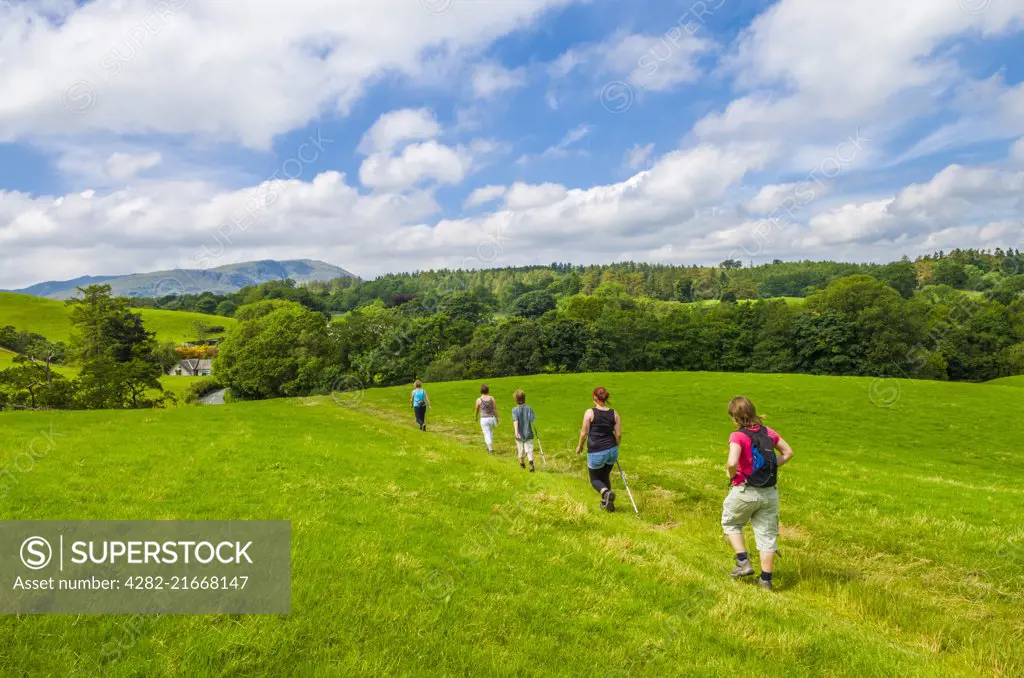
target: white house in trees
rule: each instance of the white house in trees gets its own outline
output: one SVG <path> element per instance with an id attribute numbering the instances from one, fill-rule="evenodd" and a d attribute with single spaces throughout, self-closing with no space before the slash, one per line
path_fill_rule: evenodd
<path id="1" fill-rule="evenodd" d="M 212 359 L 181 359 L 179 363 L 168 372 L 168 376 L 211 376 L 212 372 Z"/>

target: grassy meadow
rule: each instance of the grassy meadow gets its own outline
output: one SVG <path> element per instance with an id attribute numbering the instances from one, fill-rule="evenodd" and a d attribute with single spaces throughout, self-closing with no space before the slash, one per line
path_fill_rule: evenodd
<path id="1" fill-rule="evenodd" d="M 1024 387 L 1024 376 L 1016 376 L 1012 377 L 1006 377 L 992 380 L 987 384 L 996 385 L 1018 387 Z"/>
<path id="2" fill-rule="evenodd" d="M 55 444 L 0 494 L 0 519 L 288 519 L 292 521 L 292 613 L 287 616 L 11 616 L 0 618 L 0 667 L 9 675 L 351 675 L 1018 676 L 1024 673 L 1024 633 L 1018 616 L 1024 602 L 1024 532 L 1019 526 L 1024 461 L 996 422 L 1008 421 L 1018 410 L 1006 387 L 928 382 L 886 382 L 887 408 L 871 403 L 880 386 L 869 379 L 769 375 L 656 373 L 528 377 L 490 381 L 501 410 L 496 455 L 487 456 L 471 413 L 478 383 L 428 384 L 430 432 L 415 429 L 405 387 L 323 397 L 153 411 L 0 413 L 0 467 L 8 467 L 45 432 Z M 737 393 L 749 394 L 795 449 L 796 459 L 781 471 L 782 531 L 774 595 L 728 578 L 731 556 L 718 524 L 725 479 L 726 402 Z M 625 421 L 621 459 L 642 512 L 635 517 L 622 491 L 617 514 L 602 513 L 580 460 L 569 454 L 591 389 L 606 385 Z M 514 388 L 526 388 L 548 460 L 531 475 L 514 464 L 509 412 Z"/>
<path id="3" fill-rule="evenodd" d="M 18 354 L 6 349 L 0 348 L 0 371 L 15 366 L 14 359 Z M 55 372 L 72 379 L 77 373 L 75 369 L 61 365 L 51 365 L 51 369 Z"/>
<path id="4" fill-rule="evenodd" d="M 69 341 L 71 328 L 67 308 L 64 302 L 14 293 L 0 293 L 0 323 L 13 326 L 20 331 L 30 331 L 44 336 L 51 341 Z M 219 325 L 229 328 L 237 322 L 231 318 L 194 313 L 153 309 L 135 309 L 142 316 L 146 329 L 157 334 L 157 340 L 178 343 L 196 338 L 193 324 L 198 321 L 206 325 Z"/>

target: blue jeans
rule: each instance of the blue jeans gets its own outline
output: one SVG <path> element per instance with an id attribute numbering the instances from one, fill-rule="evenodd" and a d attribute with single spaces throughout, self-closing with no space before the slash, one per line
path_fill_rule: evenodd
<path id="1" fill-rule="evenodd" d="M 589 469 L 597 470 L 609 466 L 613 466 L 618 460 L 618 446 L 609 449 L 591 453 L 587 453 L 587 465 Z"/>

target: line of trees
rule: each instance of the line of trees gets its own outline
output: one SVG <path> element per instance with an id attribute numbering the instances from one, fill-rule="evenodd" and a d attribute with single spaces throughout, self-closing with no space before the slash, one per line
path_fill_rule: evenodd
<path id="1" fill-rule="evenodd" d="M 52 364 L 64 364 L 67 359 L 67 345 L 63 342 L 52 342 L 42 335 L 26 331 L 20 331 L 13 326 L 6 326 L 0 329 L 0 347 L 10 351 L 28 356 L 36 360 Z"/>
<path id="2" fill-rule="evenodd" d="M 995 290 L 1007 279 L 1024 273 L 1024 255 L 1016 249 L 986 251 L 958 249 L 886 264 L 800 261 L 748 266 L 737 260 L 723 261 L 718 267 L 684 266 L 630 262 L 607 265 L 577 265 L 556 263 L 551 265 L 477 270 L 437 270 L 385 275 L 370 281 L 347 278 L 298 285 L 290 280 L 270 282 L 228 294 L 171 295 L 155 299 L 132 299 L 132 305 L 231 316 L 241 307 L 262 301 L 278 299 L 300 303 L 305 307 L 332 316 L 381 301 L 387 308 L 408 305 L 433 308 L 452 290 L 476 290 L 496 313 L 512 313 L 515 302 L 527 292 L 547 292 L 553 295 L 592 294 L 603 284 L 618 283 L 630 297 L 667 301 L 693 302 L 712 299 L 737 300 L 786 297 L 807 297 L 825 289 L 832 281 L 855 274 L 866 274 L 895 288 L 905 299 L 933 285 L 983 292 Z"/>
<path id="3" fill-rule="evenodd" d="M 580 267 L 567 264 L 481 271 L 435 271 L 382 277 L 370 282 L 347 280 L 302 286 L 284 280 L 251 288 L 216 302 L 238 304 L 231 312 L 238 322 L 221 344 L 213 367 L 218 380 L 239 398 L 270 398 L 407 383 L 418 377 L 435 381 L 545 373 L 682 370 L 764 372 L 907 377 L 979 382 L 1024 371 L 1024 259 L 1018 251 L 959 251 L 880 265 L 785 261 L 749 269 L 734 261 L 712 268 L 628 264 Z M 17 358 L 13 367 L 0 373 L 0 407 L 157 407 L 168 400 L 158 378 L 179 359 L 172 345 L 159 345 L 126 300 L 111 297 L 109 285 L 81 288 L 80 297 L 69 302 L 74 333 L 65 358 L 81 370 L 77 379 L 66 380 L 39 357 L 43 344 Z M 30 344 L 40 338 L 13 333 L 14 340 Z M 766 291 L 798 299 L 764 298 Z"/>
<path id="4" fill-rule="evenodd" d="M 388 306 L 380 298 L 331 320 L 323 313 L 284 299 L 262 300 L 237 310 L 239 323 L 222 344 L 215 366 L 218 377 L 237 397 L 264 398 L 408 383 L 417 377 L 437 381 L 508 375 L 607 371 L 705 370 L 882 376 L 978 381 L 1024 372 L 1024 290 L 1003 295 L 959 291 L 947 285 L 932 285 L 907 295 L 895 285 L 862 273 L 836 279 L 801 302 L 778 299 L 697 304 L 634 297 L 622 282 L 602 282 L 589 294 L 579 291 L 530 290 L 510 301 L 510 314 L 495 314 L 493 294 L 486 288 L 437 292 L 439 299 Z"/>

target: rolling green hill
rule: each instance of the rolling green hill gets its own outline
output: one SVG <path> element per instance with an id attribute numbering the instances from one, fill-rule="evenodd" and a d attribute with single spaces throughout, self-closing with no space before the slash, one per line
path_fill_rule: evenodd
<path id="1" fill-rule="evenodd" d="M 0 348 L 0 371 L 14 366 L 13 359 L 17 354 L 6 349 Z M 61 374 L 66 377 L 71 378 L 76 374 L 76 370 L 72 368 L 60 365 L 51 365 L 51 369 Z"/>
<path id="2" fill-rule="evenodd" d="M 986 384 L 1018 387 L 1024 387 L 1024 376 L 1014 376 L 1012 377 L 1007 377 L 991 380 Z"/>
<path id="3" fill-rule="evenodd" d="M 1002 388 L 980 385 L 776 375 L 647 373 L 497 379 L 490 382 L 501 415 L 496 456 L 487 456 L 471 414 L 478 383 L 426 384 L 432 403 L 427 434 L 413 425 L 406 387 L 324 397 L 142 412 L 3 413 L 0 466 L 9 465 L 44 430 L 52 430 L 57 444 L 0 494 L 1 519 L 288 519 L 292 521 L 292 613 L 287 616 L 9 616 L 0 618 L 0 666 L 15 675 L 259 675 L 934 676 L 1021 675 L 1024 671 L 1019 615 L 1024 599 L 1024 535 L 1019 526 L 1024 460 L 993 421 L 1010 421 L 1017 412 Z M 781 475 L 782 535 L 774 595 L 727 577 L 732 558 L 718 527 L 725 482 L 726 402 L 737 393 L 749 394 L 794 447 L 797 456 Z M 625 423 L 621 459 L 643 513 L 633 516 L 624 492 L 616 515 L 601 512 L 580 461 L 568 453 L 593 386 L 606 385 Z M 510 395 L 522 386 L 535 409 L 548 466 L 527 474 L 511 459 Z"/>
<path id="4" fill-rule="evenodd" d="M 11 325 L 19 330 L 35 332 L 53 341 L 67 341 L 70 336 L 70 324 L 65 302 L 26 295 L 10 293 L 0 293 L 0 326 Z M 157 340 L 178 343 L 195 338 L 194 323 L 198 321 L 208 325 L 218 325 L 229 328 L 235 323 L 234 319 L 202 314 L 150 309 L 134 309 L 142 315 L 146 328 L 157 333 Z"/>

